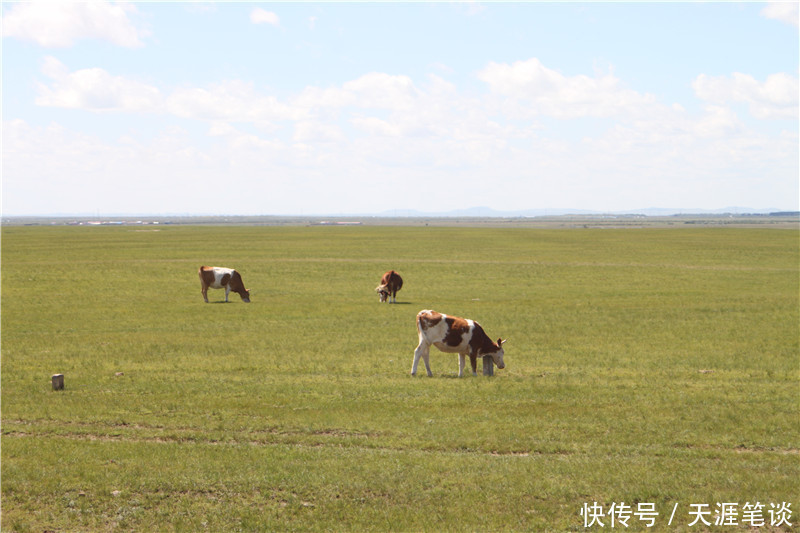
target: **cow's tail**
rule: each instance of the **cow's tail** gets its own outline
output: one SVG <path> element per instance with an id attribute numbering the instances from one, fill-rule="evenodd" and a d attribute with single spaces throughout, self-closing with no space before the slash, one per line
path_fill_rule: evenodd
<path id="1" fill-rule="evenodd" d="M 416 321 L 417 329 L 420 335 L 422 335 L 423 331 L 422 323 L 426 318 L 426 316 L 432 311 L 427 309 L 419 312 L 416 317 Z"/>

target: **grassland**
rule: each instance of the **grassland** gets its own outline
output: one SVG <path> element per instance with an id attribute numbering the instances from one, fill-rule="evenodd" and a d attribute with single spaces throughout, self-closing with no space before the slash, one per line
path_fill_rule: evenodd
<path id="1" fill-rule="evenodd" d="M 797 531 L 800 520 L 800 285 L 800 242 L 798 230 L 725 228 L 549 229 L 414 227 L 6 227 L 2 232 L 2 531 L 584 531 L 583 504 L 652 503 L 659 513 L 653 531 L 743 531 L 741 508 L 747 502 L 764 504 L 765 531 L 770 531 L 770 503 L 790 502 L 793 516 L 777 529 Z M 491 337 L 508 337 L 505 368 L 492 377 L 457 378 L 457 357 L 431 351 L 433 378 L 408 376 L 416 343 L 414 315 L 424 307 L 479 320 Z M 236 267 L 252 294 L 251 305 L 213 290 L 204 305 L 196 272 L 201 263 Z M 739 526 L 691 526 L 690 504 L 708 504 L 712 515 L 721 501 L 739 503 Z M 396 305 L 379 304 L 372 288 L 390 267 L 406 279 Z M 67 390 L 51 391 L 50 375 L 63 372 Z M 645 523 L 633 517 L 625 530 L 645 531 Z"/>

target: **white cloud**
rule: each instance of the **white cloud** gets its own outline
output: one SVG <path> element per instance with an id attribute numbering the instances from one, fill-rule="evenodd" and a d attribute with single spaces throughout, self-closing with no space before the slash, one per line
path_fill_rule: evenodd
<path id="1" fill-rule="evenodd" d="M 798 117 L 798 109 L 799 91 L 798 79 L 784 73 L 779 73 L 768 76 L 764 82 L 760 82 L 748 74 L 735 73 L 730 77 L 723 76 L 715 77 L 701 74 L 693 81 L 692 86 L 697 96 L 703 100 L 715 104 L 725 104 L 733 102 L 747 103 L 753 116 L 760 119 L 790 119 Z"/>
<path id="2" fill-rule="evenodd" d="M 250 19 L 252 23 L 257 24 L 269 24 L 276 27 L 280 25 L 280 21 L 279 17 L 275 13 L 267 11 L 261 8 L 255 8 L 250 15 Z"/>
<path id="3" fill-rule="evenodd" d="M 292 109 L 272 96 L 265 96 L 257 93 L 252 83 L 235 80 L 215 84 L 207 88 L 195 87 L 178 88 L 172 92 L 166 101 L 166 111 L 179 117 L 203 120 L 246 122 L 258 122 L 302 118 L 303 114 L 301 110 Z"/>
<path id="4" fill-rule="evenodd" d="M 171 213 L 197 211 L 210 212 L 214 206 L 209 201 L 210 195 L 196 183 L 206 183 L 224 173 L 227 161 L 192 144 L 189 133 L 179 128 L 168 128 L 144 142 L 128 137 L 113 139 L 83 133 L 53 123 L 45 127 L 31 126 L 20 120 L 2 123 L 5 139 L 13 154 L 4 161 L 3 208 L 5 213 L 137 213 L 146 205 L 155 212 Z M 181 190 L 180 201 L 176 201 L 175 190 Z"/>
<path id="5" fill-rule="evenodd" d="M 152 139 L 134 131 L 119 139 L 87 135 L 56 124 L 43 128 L 27 125 L 21 120 L 4 123 L 5 144 L 3 205 L 6 213 L 114 212 L 136 213 L 145 205 L 150 212 L 325 213 L 338 210 L 373 212 L 397 206 L 435 211 L 470 207 L 479 203 L 510 209 L 548 205 L 615 210 L 653 205 L 686 206 L 687 199 L 713 197 L 718 206 L 735 205 L 745 196 L 755 206 L 773 206 L 777 190 L 787 198 L 796 197 L 797 135 L 792 131 L 779 138 L 749 131 L 727 107 L 710 105 L 699 115 L 664 106 L 656 116 L 615 122 L 607 129 L 578 140 L 561 140 L 547 129 L 527 131 L 509 126 L 480 101 L 454 93 L 447 101 L 423 92 L 418 111 L 377 116 L 362 108 L 344 111 L 338 120 L 364 129 L 342 131 L 330 117 L 298 120 L 293 127 L 265 133 L 244 125 L 238 129 L 227 121 L 209 121 L 206 141 L 200 141 L 183 128 L 168 126 Z M 447 195 L 421 195 L 412 187 L 399 190 L 391 205 L 373 203 L 385 183 L 413 178 L 421 182 L 450 182 L 456 172 L 460 186 Z M 229 187 L 244 193 L 236 205 L 208 195 L 194 184 L 211 182 L 225 174 Z M 753 187 L 753 175 L 770 181 L 770 187 Z M 425 138 L 414 135 L 423 126 L 436 131 Z M 440 105 L 436 118 L 425 115 Z M 152 199 L 153 194 L 166 196 L 163 201 Z M 354 193 L 342 196 L 342 188 Z"/>
<path id="6" fill-rule="evenodd" d="M 636 113 L 640 109 L 655 102 L 653 95 L 644 95 L 622 87 L 620 81 L 610 73 L 604 75 L 592 77 L 580 75 L 569 77 L 546 67 L 536 58 L 509 64 L 492 62 L 478 73 L 478 78 L 487 83 L 493 93 L 506 97 L 518 103 L 521 107 L 517 112 L 535 115 L 545 115 L 559 118 L 606 117 Z"/>
<path id="7" fill-rule="evenodd" d="M 150 112 L 205 122 L 206 137 L 200 141 L 183 131 L 166 128 L 157 139 L 120 141 L 93 139 L 66 131 L 33 132 L 24 137 L 38 149 L 27 149 L 10 133 L 8 176 L 58 173 L 64 165 L 76 173 L 91 164 L 98 181 L 106 174 L 134 178 L 135 174 L 196 176 L 229 175 L 255 204 L 238 212 L 284 212 L 288 205 L 303 205 L 307 212 L 329 212 L 331 197 L 347 202 L 350 210 L 376 210 L 366 199 L 375 188 L 375 175 L 391 182 L 413 175 L 422 181 L 451 179 L 456 172 L 464 190 L 445 199 L 426 199 L 404 190 L 396 205 L 430 210 L 451 209 L 483 203 L 514 209 L 549 204 L 591 209 L 601 197 L 604 210 L 646 207 L 646 197 L 654 204 L 684 205 L 686 190 L 699 195 L 711 179 L 723 182 L 717 197 L 722 203 L 737 203 L 752 176 L 770 167 L 773 182 L 790 192 L 797 186 L 783 184 L 796 170 L 797 136 L 792 132 L 779 141 L 748 129 L 728 104 L 735 101 L 761 102 L 768 110 L 780 103 L 796 106 L 796 81 L 779 74 L 759 83 L 747 76 L 724 78 L 697 77 L 695 89 L 706 105 L 700 113 L 627 89 L 611 73 L 567 77 L 533 60 L 515 65 L 490 64 L 480 74 L 495 94 L 468 94 L 436 74 L 421 80 L 375 71 L 328 88 L 309 86 L 295 96 L 280 98 L 247 81 L 231 80 L 205 86 L 155 87 L 98 69 L 70 70 L 56 59 L 48 57 L 41 71 L 50 79 L 49 86 L 41 86 L 38 103 L 93 110 Z M 199 196 L 179 200 L 169 211 L 213 212 L 215 207 Z M 608 117 L 606 121 L 586 120 L 593 126 L 572 139 L 557 122 Z M 36 135 L 63 144 L 50 155 Z M 35 151 L 35 169 L 25 169 L 24 158 Z M 341 185 L 360 194 L 341 200 Z M 11 205 L 18 194 L 14 190 L 5 202 Z M 537 123 L 539 114 L 555 118 Z M 502 176 L 502 187 L 497 187 L 496 176 Z M 125 166 L 122 175 L 112 167 Z"/>
<path id="8" fill-rule="evenodd" d="M 290 107 L 278 101 L 275 97 L 257 94 L 252 83 L 235 80 L 218 83 L 208 87 L 179 87 L 166 94 L 156 87 L 120 76 L 113 75 L 103 69 L 97 68 L 82 69 L 72 72 L 56 58 L 46 57 L 42 69 L 43 74 L 52 80 L 50 85 L 39 83 L 36 105 L 95 111 L 166 113 L 185 118 L 212 121 L 268 122 L 275 120 L 297 120 L 306 117 L 303 109 Z"/>
<path id="9" fill-rule="evenodd" d="M 357 128 L 367 133 L 372 136 L 387 137 L 392 137 L 399 138 L 402 134 L 401 128 L 397 125 L 377 117 L 357 116 L 352 118 L 351 123 Z"/>
<path id="10" fill-rule="evenodd" d="M 800 4 L 796 1 L 784 1 L 780 2 L 770 2 L 761 10 L 760 14 L 766 18 L 779 20 L 783 22 L 787 23 L 796 27 L 800 26 Z"/>
<path id="11" fill-rule="evenodd" d="M 720 138 L 741 128 L 742 124 L 730 108 L 722 106 L 707 106 L 705 115 L 699 118 L 692 127 L 692 131 L 700 138 Z"/>
<path id="12" fill-rule="evenodd" d="M 142 39 L 150 34 L 147 30 L 137 26 L 130 20 L 130 16 L 137 13 L 135 6 L 128 3 L 112 4 L 104 1 L 70 2 L 33 1 L 13 4 L 6 8 L 2 21 L 3 37 L 11 37 L 35 42 L 44 47 L 55 47 L 59 48 L 72 46 L 76 41 L 83 39 L 101 39 L 123 47 L 133 48 L 143 46 Z"/>
<path id="13" fill-rule="evenodd" d="M 158 89 L 143 83 L 112 75 L 100 68 L 92 68 L 69 72 L 65 66 L 53 57 L 46 57 L 42 69 L 43 73 L 53 80 L 51 87 L 39 83 L 36 104 L 41 106 L 102 111 L 110 110 L 132 112 L 151 111 L 161 106 L 161 96 Z"/>
<path id="14" fill-rule="evenodd" d="M 308 86 L 292 101 L 295 105 L 306 108 L 334 109 L 352 106 L 363 108 L 369 108 L 391 110 L 409 109 L 416 104 L 421 94 L 409 76 L 373 72 L 361 76 L 357 79 L 346 82 L 340 87 L 323 88 Z"/>
<path id="15" fill-rule="evenodd" d="M 293 140 L 300 143 L 311 143 L 316 142 L 320 143 L 341 142 L 346 140 L 340 128 L 334 124 L 330 124 L 318 121 L 303 120 L 305 121 L 300 121 L 295 124 Z"/>
<path id="16" fill-rule="evenodd" d="M 230 123 L 222 121 L 213 121 L 208 130 L 208 135 L 212 137 L 221 137 L 233 135 L 238 134 L 238 131 Z"/>
<path id="17" fill-rule="evenodd" d="M 374 72 L 362 76 L 355 80 L 343 84 L 343 90 L 353 93 L 356 97 L 361 107 L 367 107 L 389 109 L 407 109 L 413 105 L 420 94 L 409 77 L 400 75 L 391 75 L 383 73 Z"/>

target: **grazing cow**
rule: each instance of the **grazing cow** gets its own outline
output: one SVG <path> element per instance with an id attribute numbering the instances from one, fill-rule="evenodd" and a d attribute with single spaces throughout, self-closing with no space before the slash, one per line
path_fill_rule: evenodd
<path id="1" fill-rule="evenodd" d="M 225 288 L 225 302 L 228 302 L 228 296 L 231 291 L 238 293 L 246 304 L 250 302 L 249 294 L 249 290 L 245 289 L 241 276 L 236 270 L 228 268 L 218 267 L 201 266 L 198 272 L 199 277 L 201 281 L 201 293 L 206 303 L 208 303 L 207 290 L 210 288 L 218 289 Z"/>
<path id="2" fill-rule="evenodd" d="M 481 326 L 473 320 L 450 316 L 430 310 L 423 310 L 418 313 L 416 320 L 419 337 L 419 344 L 415 350 L 411 373 L 416 376 L 417 364 L 422 356 L 429 378 L 432 374 L 429 363 L 429 351 L 432 344 L 445 353 L 459 353 L 459 377 L 462 377 L 465 364 L 465 356 L 469 354 L 473 375 L 477 375 L 476 361 L 478 357 L 491 356 L 498 369 L 505 368 L 503 360 L 504 352 L 502 345 L 506 341 L 499 338 L 496 343 L 487 336 Z"/>
<path id="3" fill-rule="evenodd" d="M 403 287 L 403 281 L 400 275 L 392 269 L 383 275 L 379 285 L 375 290 L 379 294 L 380 302 L 396 303 L 396 293 Z"/>

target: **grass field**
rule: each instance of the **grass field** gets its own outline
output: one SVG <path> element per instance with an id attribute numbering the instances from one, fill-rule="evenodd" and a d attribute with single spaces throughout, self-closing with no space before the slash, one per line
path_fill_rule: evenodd
<path id="1" fill-rule="evenodd" d="M 682 228 L 554 230 L 504 228 L 177 226 L 156 227 L 3 227 L 2 234 L 2 531 L 586 531 L 589 505 L 629 504 L 634 512 L 651 503 L 657 513 L 652 531 L 748 531 L 744 505 L 761 503 L 765 524 L 756 531 L 800 530 L 800 233 L 793 229 Z M 505 368 L 492 377 L 457 377 L 457 356 L 431 350 L 432 378 L 408 375 L 417 341 L 414 315 L 425 308 L 476 319 L 492 338 L 507 337 Z M 236 267 L 251 291 L 252 304 L 243 304 L 235 294 L 223 305 L 223 291 L 209 291 L 210 304 L 203 303 L 196 271 L 201 264 Z M 396 268 L 406 280 L 396 305 L 380 304 L 373 290 L 383 271 Z M 722 503 L 737 503 L 736 524 L 713 524 Z M 789 524 L 770 525 L 783 503 L 790 504 Z M 53 373 L 64 373 L 66 390 L 54 392 L 49 384 Z M 633 515 L 624 531 L 645 531 L 647 523 Z M 613 530 L 606 516 L 590 530 Z M 694 527 L 692 510 L 709 510 Z"/>

